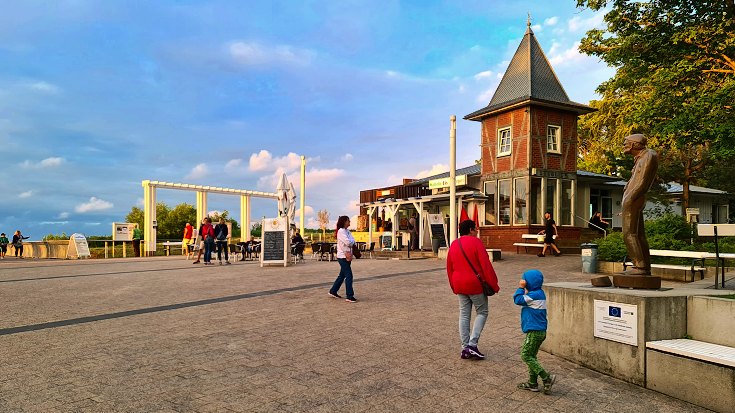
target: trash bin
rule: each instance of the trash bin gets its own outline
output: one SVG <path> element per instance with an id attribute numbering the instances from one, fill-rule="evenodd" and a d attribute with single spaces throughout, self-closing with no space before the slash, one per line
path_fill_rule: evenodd
<path id="1" fill-rule="evenodd" d="M 597 273 L 597 255 L 598 245 L 593 243 L 585 243 L 581 245 L 582 269 L 582 273 Z"/>

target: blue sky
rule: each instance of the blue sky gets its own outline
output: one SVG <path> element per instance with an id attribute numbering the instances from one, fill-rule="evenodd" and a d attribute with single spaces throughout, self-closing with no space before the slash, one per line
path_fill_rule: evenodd
<path id="1" fill-rule="evenodd" d="M 498 0 L 412 1 L 143 1 L 30 0 L 4 3 L 0 20 L 0 230 L 9 234 L 19 229 L 36 240 L 50 233 L 111 234 L 111 222 L 121 222 L 133 206 L 142 206 L 142 180 L 147 179 L 274 192 L 279 175 L 287 172 L 299 195 L 299 155 L 307 156 L 306 224 L 316 228 L 316 210 L 327 209 L 334 221 L 338 215 L 356 216 L 360 190 L 398 184 L 402 180 L 447 171 L 449 116 L 457 115 L 458 168 L 479 159 L 480 125 L 460 118 L 487 105 L 525 31 L 527 12 L 531 13 L 534 32 L 572 101 L 585 103 L 595 98 L 594 89 L 614 73 L 596 58 L 580 55 L 575 47 L 588 29 L 602 25 L 602 14 L 574 8 L 576 1 L 502 1 Z M 211 194 L 209 210 L 226 210 L 239 217 L 239 199 Z M 195 193 L 158 190 L 158 200 L 173 206 L 184 201 L 195 205 Z M 254 200 L 252 218 L 276 215 L 274 201 Z"/>

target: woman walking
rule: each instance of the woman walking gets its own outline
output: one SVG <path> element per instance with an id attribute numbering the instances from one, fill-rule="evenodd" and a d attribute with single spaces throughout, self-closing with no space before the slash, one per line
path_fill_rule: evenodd
<path id="1" fill-rule="evenodd" d="M 215 242 L 215 233 L 211 218 L 207 217 L 205 220 L 205 224 L 202 227 L 201 235 L 203 240 L 204 246 L 204 265 L 213 265 L 211 262 L 212 252 L 214 248 Z"/>
<path id="2" fill-rule="evenodd" d="M 351 303 L 358 302 L 354 295 L 353 286 L 353 276 L 351 268 L 351 262 L 353 258 L 352 253 L 352 246 L 356 243 L 348 228 L 350 225 L 350 219 L 346 216 L 339 216 L 336 227 L 337 245 L 337 257 L 340 268 L 340 272 L 328 294 L 334 298 L 342 298 L 338 293 L 344 281 L 345 287 L 345 292 L 346 296 L 345 301 Z"/>
<path id="3" fill-rule="evenodd" d="M 26 239 L 31 238 L 22 236 L 21 231 L 17 230 L 13 236 L 12 243 L 15 248 L 15 257 L 23 259 L 23 240 Z"/>
<path id="4" fill-rule="evenodd" d="M 461 354 L 461 359 L 484 359 L 485 355 L 478 350 L 478 342 L 486 321 L 488 313 L 488 298 L 484 293 L 480 277 L 496 293 L 500 290 L 497 277 L 486 250 L 482 242 L 477 236 L 475 224 L 471 219 L 460 222 L 459 229 L 460 237 L 451 244 L 447 258 L 447 271 L 450 287 L 459 298 L 459 332 L 462 349 Z M 475 322 L 470 333 L 470 320 L 473 306 L 476 312 Z"/>

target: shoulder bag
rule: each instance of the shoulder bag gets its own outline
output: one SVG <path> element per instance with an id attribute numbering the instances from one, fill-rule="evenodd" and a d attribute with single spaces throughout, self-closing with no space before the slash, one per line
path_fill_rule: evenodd
<path id="1" fill-rule="evenodd" d="M 480 282 L 482 286 L 484 296 L 491 296 L 495 294 L 495 292 L 490 285 L 486 283 L 475 269 L 463 249 L 460 239 L 458 237 L 457 241 L 459 245 L 461 251 L 471 268 Z"/>

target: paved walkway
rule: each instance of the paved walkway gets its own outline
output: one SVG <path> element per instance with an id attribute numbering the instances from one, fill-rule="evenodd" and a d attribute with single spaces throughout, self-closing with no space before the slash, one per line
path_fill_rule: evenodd
<path id="1" fill-rule="evenodd" d="M 70 261 L 6 260 L 0 262 L 0 412 L 305 412 L 537 412 L 701 412 L 706 410 L 592 371 L 542 352 L 539 357 L 544 366 L 559 377 L 550 396 L 515 389 L 526 377 L 526 370 L 518 355 L 523 336 L 519 327 L 519 310 L 510 299 L 523 269 L 539 267 L 548 281 L 584 281 L 579 256 L 546 257 L 506 254 L 506 259 L 495 264 L 503 291 L 491 299 L 490 317 L 478 347 L 487 354 L 487 361 L 460 360 L 457 327 L 457 301 L 448 288 L 443 260 L 357 260 L 354 265 L 357 305 L 327 297 L 327 289 L 338 272 L 337 263 L 309 261 L 293 267 L 260 267 L 254 262 L 239 262 L 235 265 L 202 267 L 180 257 Z"/>

